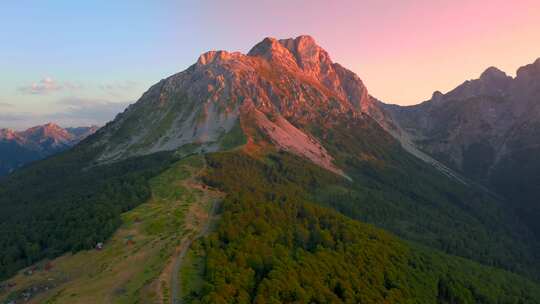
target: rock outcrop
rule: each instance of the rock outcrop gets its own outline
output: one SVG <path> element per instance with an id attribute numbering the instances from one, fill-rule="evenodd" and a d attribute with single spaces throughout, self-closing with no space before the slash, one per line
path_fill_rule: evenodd
<path id="1" fill-rule="evenodd" d="M 333 158 L 309 130 L 310 125 L 329 127 L 338 119 L 367 119 L 361 114 L 366 108 L 375 108 L 366 88 L 358 76 L 331 60 L 327 52 L 318 45 L 312 37 L 300 36 L 294 39 L 282 39 L 266 38 L 255 46 L 246 54 L 237 52 L 213 51 L 202 54 L 194 65 L 186 70 L 161 81 L 149 89 L 138 101 L 99 132 L 100 136 L 95 145 L 104 145 L 104 151 L 98 160 L 105 162 L 113 161 L 132 156 L 189 147 L 194 151 L 215 151 L 220 149 L 222 140 L 237 124 L 247 128 L 242 121 L 249 121 L 278 147 L 307 158 L 328 169 L 338 173 L 343 172 L 333 163 Z"/>
<path id="2" fill-rule="evenodd" d="M 397 127 L 399 136 L 407 137 L 414 146 L 445 165 L 509 198 L 528 223 L 536 223 L 540 213 L 540 204 L 538 203 L 540 178 L 540 136 L 540 58 L 533 63 L 518 69 L 516 77 L 512 78 L 494 67 L 488 68 L 478 79 L 467 81 L 446 94 L 436 92 L 431 99 L 418 105 L 405 107 L 381 104 L 381 110 L 388 114 L 387 119 L 378 119 L 381 125 L 392 123 Z M 540 235 L 540 225 L 533 224 L 538 234 Z"/>

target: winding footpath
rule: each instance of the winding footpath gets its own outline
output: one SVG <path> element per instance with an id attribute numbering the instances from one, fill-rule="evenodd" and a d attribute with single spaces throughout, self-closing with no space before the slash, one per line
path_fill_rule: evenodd
<path id="1" fill-rule="evenodd" d="M 205 236 L 209 233 L 213 217 L 214 217 L 220 200 L 216 199 L 211 202 L 212 206 L 207 219 L 202 228 L 199 232 L 195 237 L 189 237 L 184 240 L 181 245 L 178 253 L 173 263 L 173 270 L 172 270 L 170 283 L 171 289 L 171 304 L 183 304 L 183 299 L 182 299 L 180 286 L 181 284 L 179 272 L 182 265 L 182 262 L 190 247 L 193 242 L 198 239 Z"/>
<path id="2" fill-rule="evenodd" d="M 181 292 L 181 283 L 180 270 L 182 266 L 182 263 L 189 249 L 194 241 L 207 235 L 210 231 L 219 205 L 222 199 L 223 195 L 221 192 L 209 189 L 205 186 L 194 180 L 196 180 L 195 176 L 184 183 L 187 188 L 196 189 L 202 191 L 202 196 L 198 198 L 211 204 L 208 213 L 206 217 L 198 218 L 203 221 L 196 225 L 199 228 L 197 232 L 192 233 L 183 238 L 180 245 L 176 251 L 175 255 L 172 262 L 172 269 L 169 276 L 170 296 L 170 304 L 183 304 L 183 298 Z M 207 168 L 206 160 L 203 156 L 204 165 L 203 168 L 200 172 L 204 172 Z"/>

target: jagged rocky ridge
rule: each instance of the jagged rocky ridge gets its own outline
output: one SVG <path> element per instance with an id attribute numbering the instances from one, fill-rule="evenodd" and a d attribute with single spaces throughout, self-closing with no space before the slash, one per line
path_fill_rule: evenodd
<path id="1" fill-rule="evenodd" d="M 331 60 L 329 54 L 309 36 L 300 36 L 294 39 L 281 39 L 267 38 L 253 47 L 246 55 L 238 52 L 210 51 L 200 56 L 197 62 L 186 70 L 161 81 L 150 88 L 140 99 L 100 132 L 100 139 L 94 144 L 104 150 L 99 157 L 100 162 L 115 161 L 137 155 L 142 155 L 188 147 L 190 151 L 218 151 L 221 146 L 220 141 L 237 125 L 241 125 L 244 133 L 250 128 L 241 122 L 249 121 L 269 137 L 276 146 L 307 158 L 332 171 L 342 173 L 343 169 L 335 166 L 333 158 L 317 138 L 308 131 L 310 125 L 317 125 L 324 128 L 330 128 L 339 120 L 366 120 L 368 114 L 399 140 L 406 150 L 451 176 L 459 178 L 453 171 L 420 150 L 406 137 L 402 137 L 399 129 L 382 106 L 381 102 L 369 95 L 366 87 L 357 75 Z"/>
<path id="2" fill-rule="evenodd" d="M 503 72 L 493 67 L 488 68 L 478 79 L 467 81 L 453 90 L 445 94 L 437 91 L 433 95 L 432 99 L 415 106 L 407 106 L 383 105 L 384 109 L 391 114 L 394 123 L 401 127 L 402 131 L 410 135 L 415 143 L 424 150 L 440 159 L 454 168 L 479 178 L 487 178 L 493 165 L 510 152 L 509 141 L 523 133 L 517 130 L 540 121 L 540 59 L 533 64 L 520 68 L 515 78 L 508 76 Z M 471 160 L 466 158 L 471 147 L 485 150 L 483 167 L 473 168 L 466 166 Z"/>
<path id="3" fill-rule="evenodd" d="M 448 93 L 435 92 L 430 100 L 414 106 L 403 106 L 380 104 L 380 109 L 388 114 L 385 120 L 378 119 L 381 125 L 392 124 L 395 128 L 395 134 L 408 139 L 418 148 L 451 168 L 472 180 L 479 182 L 506 196 L 509 201 L 517 207 L 527 221 L 535 223 L 540 215 L 540 204 L 537 199 L 540 194 L 540 162 L 538 156 L 540 152 L 540 58 L 533 63 L 519 68 L 514 78 L 491 66 L 476 79 L 465 82 Z M 533 223 L 539 236 L 540 226 Z"/>
<path id="4" fill-rule="evenodd" d="M 214 151 L 220 149 L 220 140 L 238 124 L 246 131 L 248 127 L 242 123 L 250 120 L 278 147 L 305 157 L 334 172 L 343 172 L 333 164 L 333 158 L 318 140 L 301 127 L 316 121 L 329 127 L 337 116 L 364 120 L 362 111 L 372 106 L 372 100 L 359 77 L 331 60 L 327 52 L 318 46 L 310 36 L 301 36 L 295 39 L 278 40 L 267 37 L 245 55 L 237 52 L 213 51 L 201 55 L 197 62 L 186 70 L 161 81 L 149 89 L 138 101 L 99 132 L 101 136 L 96 146 L 106 145 L 99 161 L 112 161 L 135 155 L 141 155 L 166 150 L 173 150 L 186 145 L 208 151 Z"/>

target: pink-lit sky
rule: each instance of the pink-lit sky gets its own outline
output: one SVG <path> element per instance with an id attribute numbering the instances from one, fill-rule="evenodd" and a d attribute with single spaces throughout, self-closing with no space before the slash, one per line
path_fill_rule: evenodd
<path id="1" fill-rule="evenodd" d="M 3 3 L 0 12 L 0 96 L 0 127 L 24 128 L 31 125 L 52 121 L 65 125 L 101 124 L 110 119 L 128 103 L 136 100 L 149 86 L 163 78 L 185 69 L 195 61 L 200 53 L 214 49 L 246 52 L 266 36 L 285 38 L 308 34 L 330 53 L 332 59 L 357 73 L 364 81 L 372 95 L 386 102 L 407 105 L 428 100 L 434 90 L 447 91 L 468 79 L 477 78 L 488 66 L 495 66 L 513 76 L 518 67 L 532 62 L 540 56 L 540 0 L 492 1 L 442 0 L 334 0 L 263 0 L 195 1 L 99 0 L 84 2 L 64 0 L 53 1 L 28 0 Z"/>

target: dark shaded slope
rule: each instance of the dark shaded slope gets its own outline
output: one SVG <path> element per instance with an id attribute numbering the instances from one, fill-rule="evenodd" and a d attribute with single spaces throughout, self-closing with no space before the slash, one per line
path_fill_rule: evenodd
<path id="1" fill-rule="evenodd" d="M 389 230 L 407 239 L 413 240 L 445 251 L 449 253 L 473 259 L 479 262 L 520 272 L 538 278 L 540 274 L 540 265 L 538 261 L 539 243 L 525 224 L 520 222 L 513 209 L 498 198 L 473 185 L 466 185 L 444 175 L 432 166 L 421 161 L 404 150 L 394 138 L 369 117 L 365 116 L 360 119 L 333 118 L 328 122 L 321 120 L 306 123 L 296 122 L 298 128 L 308 131 L 321 141 L 329 152 L 335 159 L 337 166 L 345 169 L 345 173 L 352 179 L 352 183 L 323 183 L 314 197 L 326 206 L 330 206 L 353 218 L 368 222 Z"/>
<path id="2" fill-rule="evenodd" d="M 393 121 L 421 149 L 446 165 L 475 181 L 481 183 L 505 197 L 509 205 L 540 239 L 540 225 L 537 220 L 540 216 L 540 169 L 540 160 L 538 156 L 540 144 L 540 58 L 533 63 L 519 68 L 515 78 L 509 77 L 503 72 L 493 67 L 489 68 L 477 79 L 467 81 L 446 94 L 436 92 L 430 100 L 414 106 L 403 107 L 392 105 L 381 105 Z"/>

